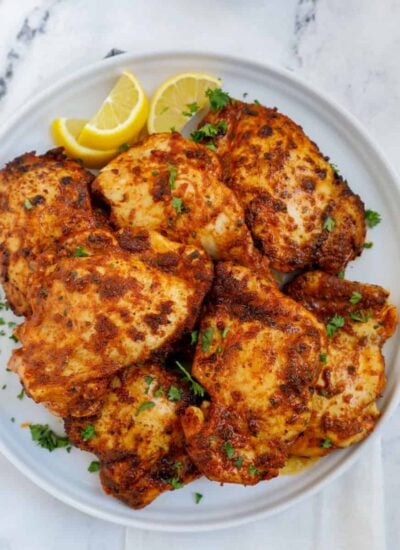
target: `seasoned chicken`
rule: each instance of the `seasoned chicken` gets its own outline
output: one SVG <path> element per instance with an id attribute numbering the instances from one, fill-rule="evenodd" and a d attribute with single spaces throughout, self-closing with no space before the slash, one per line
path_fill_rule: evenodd
<path id="1" fill-rule="evenodd" d="M 150 362 L 142 365 L 135 365 L 122 370 L 113 377 L 104 402 L 101 408 L 95 416 L 83 419 L 71 418 L 65 419 L 65 427 L 70 440 L 77 447 L 94 453 L 99 457 L 101 464 L 100 475 L 105 491 L 123 501 L 133 508 L 140 508 L 147 505 L 162 492 L 180 487 L 198 477 L 199 473 L 191 461 L 185 449 L 185 443 L 180 421 L 180 416 L 193 399 L 190 391 L 177 375 L 156 364 Z"/>
<path id="2" fill-rule="evenodd" d="M 29 278 L 34 269 L 37 256 L 47 248 L 56 244 L 71 233 L 93 228 L 95 224 L 89 199 L 88 186 L 94 177 L 77 162 L 67 159 L 58 148 L 40 156 L 30 153 L 24 154 L 8 164 L 0 173 L 0 281 L 3 285 L 8 300 L 14 312 L 19 315 L 32 313 L 26 301 L 26 292 L 30 285 Z"/>
<path id="3" fill-rule="evenodd" d="M 262 261 L 259 253 L 255 250 L 251 236 L 244 221 L 244 213 L 235 196 L 221 181 L 221 166 L 217 156 L 207 148 L 186 139 L 178 133 L 166 133 L 152 135 L 119 156 L 105 167 L 93 183 L 94 192 L 100 194 L 111 207 L 111 221 L 118 227 L 136 227 L 159 231 L 173 240 L 203 247 L 214 259 L 237 260 L 242 264 L 253 265 Z"/>
<path id="4" fill-rule="evenodd" d="M 106 390 L 109 376 L 130 364 L 165 354 L 182 334 L 192 328 L 204 296 L 212 281 L 212 266 L 205 252 L 191 246 L 174 243 L 155 233 L 124 234 L 125 249 L 121 248 L 114 237 L 106 231 L 82 233 L 66 241 L 56 257 L 49 254 L 39 260 L 41 267 L 32 283 L 31 303 L 33 315 L 19 326 L 16 333 L 23 347 L 14 351 L 9 364 L 11 369 L 17 372 L 27 392 L 35 401 L 44 403 L 53 413 L 62 416 L 86 416 L 95 413 Z"/>
<path id="5" fill-rule="evenodd" d="M 226 120 L 227 131 L 225 135 L 220 134 L 212 141 L 221 157 L 224 167 L 224 181 L 234 192 L 245 210 L 246 220 L 255 240 L 269 259 L 272 268 L 284 272 L 317 266 L 328 272 L 337 273 L 351 260 L 361 253 L 365 237 L 364 206 L 359 197 L 352 192 L 346 182 L 296 123 L 276 110 L 259 105 L 230 101 L 228 105 L 219 112 L 210 112 L 203 122 L 217 125 Z"/>
<path id="6" fill-rule="evenodd" d="M 250 269 L 228 263 L 218 263 L 216 269 L 216 275 L 208 307 L 202 318 L 201 327 L 192 373 L 209 394 L 211 404 L 204 403 L 202 408 L 188 407 L 182 419 L 189 454 L 200 471 L 210 479 L 225 482 L 251 484 L 277 476 L 287 457 L 290 444 L 306 427 L 310 417 L 311 390 L 319 374 L 321 349 L 325 341 L 325 328 L 304 308 L 283 294 Z"/>
<path id="7" fill-rule="evenodd" d="M 396 327 L 397 317 L 396 308 L 387 302 L 388 292 L 379 286 L 347 281 L 321 272 L 310 272 L 296 278 L 287 288 L 288 294 L 308 309 L 323 323 L 327 326 L 328 346 L 326 354 L 321 357 L 324 365 L 316 386 L 312 404 L 312 413 L 310 424 L 291 449 L 293 455 L 308 457 L 322 456 L 337 448 L 346 447 L 363 439 L 372 431 L 380 414 L 375 401 L 381 394 L 385 386 L 385 364 L 381 349 L 386 340 L 392 335 Z"/>

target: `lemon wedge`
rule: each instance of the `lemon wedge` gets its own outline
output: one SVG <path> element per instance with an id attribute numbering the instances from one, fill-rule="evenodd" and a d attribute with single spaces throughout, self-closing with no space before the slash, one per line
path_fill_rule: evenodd
<path id="1" fill-rule="evenodd" d="M 213 89 L 221 87 L 221 80 L 208 74 L 198 73 L 182 73 L 167 80 L 157 89 L 151 101 L 148 123 L 148 129 L 149 133 L 166 132 L 174 130 L 181 131 L 191 117 L 199 110 L 205 107 L 208 101 L 206 94 L 207 89 Z"/>
<path id="2" fill-rule="evenodd" d="M 51 132 L 54 140 L 57 145 L 63 147 L 68 155 L 75 159 L 81 159 L 85 166 L 89 168 L 100 168 L 107 164 L 110 160 L 116 156 L 120 151 L 116 149 L 106 150 L 97 150 L 82 146 L 78 143 L 77 139 L 80 134 L 87 123 L 87 120 L 62 118 L 56 118 L 51 125 Z"/>
<path id="3" fill-rule="evenodd" d="M 146 123 L 149 111 L 148 100 L 140 83 L 132 73 L 124 71 L 96 114 L 85 124 L 79 136 L 78 141 L 81 146 L 99 150 L 109 150 L 134 141 Z"/>

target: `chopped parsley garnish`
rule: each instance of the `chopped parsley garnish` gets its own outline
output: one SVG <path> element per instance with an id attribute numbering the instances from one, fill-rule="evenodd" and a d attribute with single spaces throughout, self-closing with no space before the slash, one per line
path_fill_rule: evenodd
<path id="1" fill-rule="evenodd" d="M 366 310 L 360 310 L 357 312 L 351 312 L 350 314 L 350 318 L 355 321 L 358 322 L 366 323 L 372 316 L 373 315 L 369 312 L 364 311 Z"/>
<path id="2" fill-rule="evenodd" d="M 332 442 L 330 438 L 325 438 L 321 443 L 321 447 L 325 449 L 328 449 L 332 447 Z"/>
<path id="3" fill-rule="evenodd" d="M 157 176 L 159 173 L 159 171 L 157 170 L 153 170 L 152 173 L 153 176 Z"/>
<path id="4" fill-rule="evenodd" d="M 323 364 L 327 364 L 327 360 L 328 358 L 326 353 L 321 353 L 320 356 L 320 362 Z"/>
<path id="5" fill-rule="evenodd" d="M 68 447 L 70 444 L 68 437 L 64 436 L 60 436 L 50 429 L 48 425 L 38 424 L 31 424 L 29 427 L 30 429 L 32 440 L 36 442 L 40 446 L 46 449 L 50 452 L 57 448 L 61 448 Z"/>
<path id="6" fill-rule="evenodd" d="M 0 326 L 2 326 L 6 324 L 5 320 L 1 317 L 0 318 Z"/>
<path id="7" fill-rule="evenodd" d="M 166 481 L 175 489 L 179 489 L 183 487 L 183 484 L 179 478 L 180 477 L 175 476 L 171 478 Z"/>
<path id="8" fill-rule="evenodd" d="M 245 92 L 242 94 L 243 98 L 245 98 L 249 95 L 247 94 L 249 93 Z"/>
<path id="9" fill-rule="evenodd" d="M 202 351 L 206 353 L 208 352 L 212 343 L 214 333 L 214 329 L 213 327 L 209 327 L 203 331 L 201 337 L 201 341 Z"/>
<path id="10" fill-rule="evenodd" d="M 342 316 L 335 314 L 329 321 L 326 327 L 327 337 L 331 337 L 335 334 L 338 329 L 343 327 L 345 323 L 345 319 Z"/>
<path id="11" fill-rule="evenodd" d="M 155 397 L 159 397 L 165 393 L 164 387 L 162 385 L 156 390 L 155 394 L 154 392 Z"/>
<path id="12" fill-rule="evenodd" d="M 0 330 L 0 336 L 5 336 L 6 334 L 7 333 L 3 330 Z"/>
<path id="13" fill-rule="evenodd" d="M 212 440 L 212 442 L 216 441 L 217 437 L 215 435 L 211 435 L 209 438 L 211 442 Z"/>
<path id="14" fill-rule="evenodd" d="M 342 279 L 346 278 L 345 277 L 345 270 L 342 270 L 337 274 L 337 278 Z"/>
<path id="15" fill-rule="evenodd" d="M 14 341 L 16 343 L 20 342 L 19 341 L 18 338 L 14 335 L 12 335 L 8 338 Z"/>
<path id="16" fill-rule="evenodd" d="M 24 398 L 25 393 L 25 389 L 23 387 L 20 392 L 17 396 L 18 399 L 21 400 Z"/>
<path id="17" fill-rule="evenodd" d="M 8 324 L 7 325 L 9 328 L 13 328 L 17 326 L 17 323 L 13 322 L 14 321 L 10 321 L 6 323 Z"/>
<path id="18" fill-rule="evenodd" d="M 199 504 L 203 497 L 203 495 L 197 492 L 194 495 L 196 505 L 197 504 Z"/>
<path id="19" fill-rule="evenodd" d="M 353 305 L 357 304 L 358 302 L 362 300 L 362 294 L 356 291 L 354 292 L 353 292 L 349 300 L 349 302 Z"/>
<path id="20" fill-rule="evenodd" d="M 149 391 L 151 384 L 155 378 L 155 377 L 148 375 L 144 377 L 144 378 L 146 385 L 145 392 L 143 392 L 147 395 Z"/>
<path id="21" fill-rule="evenodd" d="M 2 390 L 6 389 L 7 385 L 8 384 L 4 384 L 2 387 Z"/>
<path id="22" fill-rule="evenodd" d="M 325 220 L 323 227 L 325 229 L 330 232 L 333 230 L 336 224 L 335 220 L 332 218 L 328 216 Z"/>
<path id="23" fill-rule="evenodd" d="M 175 126 L 171 126 L 173 127 L 170 127 L 170 131 L 173 132 L 177 131 L 176 130 Z"/>
<path id="24" fill-rule="evenodd" d="M 222 135 L 226 134 L 227 130 L 227 123 L 224 119 L 215 124 L 207 123 L 197 130 L 196 130 L 190 134 L 190 139 L 196 143 L 208 138 L 213 138 L 218 135 Z"/>
<path id="25" fill-rule="evenodd" d="M 182 467 L 182 463 L 180 462 L 176 462 L 175 464 L 174 462 L 173 468 L 177 470 L 178 470 Z"/>
<path id="26" fill-rule="evenodd" d="M 230 327 L 225 327 L 223 331 L 222 330 L 221 335 L 222 339 L 225 339 L 230 330 Z"/>
<path id="27" fill-rule="evenodd" d="M 191 332 L 191 345 L 193 345 L 197 343 L 198 339 L 198 331 L 196 330 Z"/>
<path id="28" fill-rule="evenodd" d="M 256 98 L 253 102 L 253 104 L 260 106 L 261 104 Z"/>
<path id="29" fill-rule="evenodd" d="M 10 421 L 14 423 L 15 421 L 15 417 L 11 417 Z"/>
<path id="30" fill-rule="evenodd" d="M 373 246 L 373 242 L 367 242 L 363 244 L 363 248 L 366 249 L 371 249 Z"/>
<path id="31" fill-rule="evenodd" d="M 208 143 L 203 144 L 212 151 L 215 152 L 217 151 L 217 149 L 214 143 L 210 142 Z"/>
<path id="32" fill-rule="evenodd" d="M 33 208 L 33 205 L 31 201 L 27 198 L 25 198 L 24 203 L 24 205 L 25 209 L 29 210 Z"/>
<path id="33" fill-rule="evenodd" d="M 174 196 L 173 198 L 172 196 L 172 206 L 175 210 L 176 208 L 177 213 L 180 214 L 182 213 L 183 203 L 182 199 Z"/>
<path id="34" fill-rule="evenodd" d="M 332 169 L 335 175 L 340 176 L 340 172 L 338 166 L 336 164 L 332 163 L 330 163 Z"/>
<path id="35" fill-rule="evenodd" d="M 183 111 L 182 114 L 187 117 L 192 117 L 199 109 L 200 108 L 196 101 L 192 103 L 186 104 L 186 106 L 188 109 L 187 111 Z"/>
<path id="36" fill-rule="evenodd" d="M 82 440 L 86 442 L 87 441 L 96 435 L 94 426 L 92 424 L 88 424 L 81 430 L 81 434 Z"/>
<path id="37" fill-rule="evenodd" d="M 98 472 L 100 469 L 100 462 L 98 461 L 92 461 L 88 467 L 88 471 L 92 473 Z"/>
<path id="38" fill-rule="evenodd" d="M 125 152 L 130 149 L 130 145 L 128 143 L 124 143 L 122 144 L 118 147 L 118 151 L 121 152 Z"/>
<path id="39" fill-rule="evenodd" d="M 175 361 L 176 364 L 183 374 L 186 381 L 190 383 L 191 387 L 191 391 L 197 396 L 203 397 L 205 392 L 204 388 L 197 382 L 196 382 L 188 371 L 177 361 Z"/>
<path id="40" fill-rule="evenodd" d="M 234 460 L 234 465 L 235 465 L 237 469 L 241 469 L 243 464 L 243 457 L 239 456 Z"/>
<path id="41" fill-rule="evenodd" d="M 222 446 L 222 448 L 225 452 L 228 458 L 231 459 L 234 455 L 235 451 L 230 441 L 225 441 Z"/>
<path id="42" fill-rule="evenodd" d="M 169 178 L 169 185 L 171 190 L 175 189 L 175 181 L 177 173 L 177 170 L 175 166 L 171 164 L 168 164 L 168 170 L 170 175 Z"/>
<path id="43" fill-rule="evenodd" d="M 142 412 L 148 409 L 154 408 L 155 404 L 153 401 L 145 401 L 138 407 L 135 413 L 135 416 L 137 416 Z"/>
<path id="44" fill-rule="evenodd" d="M 259 475 L 261 473 L 260 470 L 256 468 L 252 463 L 250 466 L 249 464 L 248 471 L 252 476 Z"/>
<path id="45" fill-rule="evenodd" d="M 375 211 L 368 209 L 365 212 L 365 218 L 366 224 L 368 228 L 372 228 L 379 224 L 381 221 L 381 217 L 379 213 Z"/>
<path id="46" fill-rule="evenodd" d="M 225 92 L 220 88 L 210 89 L 206 90 L 206 95 L 209 99 L 211 110 L 215 111 L 219 111 L 229 104 L 230 99 L 229 94 Z"/>
<path id="47" fill-rule="evenodd" d="M 72 255 L 74 257 L 88 257 L 89 255 L 89 253 L 85 251 L 85 249 L 81 246 L 76 246 L 76 247 Z"/>
<path id="48" fill-rule="evenodd" d="M 182 390 L 174 386 L 171 386 L 168 391 L 168 399 L 173 402 L 178 401 L 182 398 Z"/>

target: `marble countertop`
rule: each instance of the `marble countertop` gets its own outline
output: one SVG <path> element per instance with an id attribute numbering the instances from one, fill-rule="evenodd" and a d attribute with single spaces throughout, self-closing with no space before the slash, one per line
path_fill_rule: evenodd
<path id="1" fill-rule="evenodd" d="M 392 163 L 393 167 L 400 173 L 400 0 L 280 0 L 116 0 L 112 3 L 99 0 L 0 0 L 0 122 L 4 122 L 21 104 L 38 91 L 74 69 L 98 60 L 114 49 L 140 53 L 158 50 L 194 50 L 227 53 L 276 64 L 294 71 L 338 101 L 361 121 Z M 65 506 L 35 487 L 1 457 L 1 470 L 12 487 L 36 506 L 27 514 L 36 527 L 35 536 L 40 548 L 50 548 L 46 541 L 59 539 L 58 550 L 73 544 L 75 549 L 124 548 L 124 529 L 89 517 Z M 388 550 L 397 548 L 400 535 L 400 478 L 398 474 L 400 463 L 400 409 L 385 427 L 382 444 L 384 465 L 386 536 Z M 15 544 L 0 538 L 0 550 L 28 548 L 20 545 L 16 530 Z M 2 500 L 4 487 L 0 487 L 0 511 L 8 504 Z"/>

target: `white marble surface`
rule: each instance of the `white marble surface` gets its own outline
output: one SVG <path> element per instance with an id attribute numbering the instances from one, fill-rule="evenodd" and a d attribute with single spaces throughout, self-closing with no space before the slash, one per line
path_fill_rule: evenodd
<path id="1" fill-rule="evenodd" d="M 328 93 L 359 118 L 384 151 L 395 168 L 400 172 L 400 0 L 240 0 L 98 0 L 0 0 L 0 123 L 37 91 L 73 69 L 102 58 L 113 48 L 141 53 L 149 51 L 174 49 L 212 51 L 241 55 L 260 61 L 268 61 L 293 70 Z M 0 456 L 0 514 L 7 514 L 11 528 L 5 539 L 0 532 L 0 550 L 21 550 L 26 548 L 65 549 L 72 546 L 77 549 L 124 549 L 125 534 L 124 529 L 81 514 L 56 501 L 35 487 Z M 400 410 L 386 426 L 382 443 L 384 469 L 385 517 L 387 548 L 391 550 L 399 547 L 400 529 L 400 478 L 398 474 L 400 463 Z M 21 509 L 7 507 L 10 493 L 21 495 Z M 18 519 L 23 525 L 12 524 Z"/>

